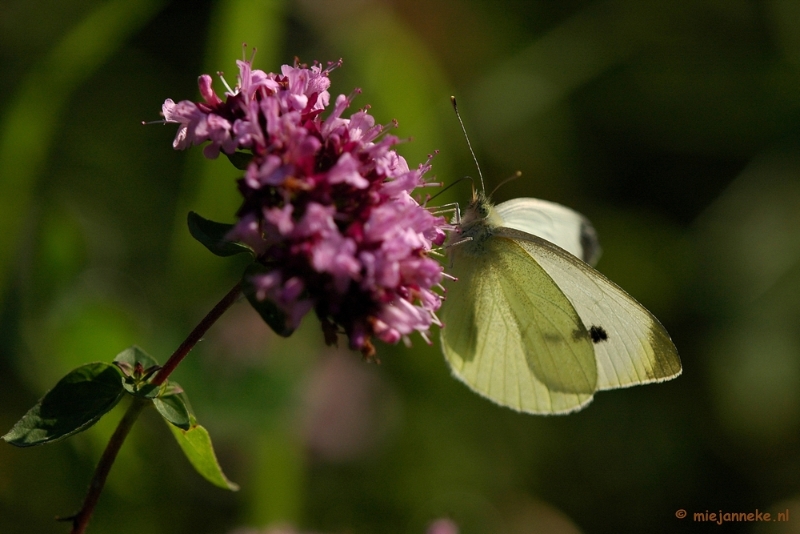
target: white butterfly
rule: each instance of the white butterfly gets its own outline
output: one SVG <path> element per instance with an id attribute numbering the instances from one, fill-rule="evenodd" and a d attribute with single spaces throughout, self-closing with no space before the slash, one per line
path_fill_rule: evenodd
<path id="1" fill-rule="evenodd" d="M 465 211 L 446 246 L 451 266 L 447 271 L 458 280 L 448 283 L 441 335 L 442 349 L 454 375 L 478 393 L 503 406 L 533 414 L 564 414 L 585 408 L 597 391 L 668 380 L 677 377 L 682 371 L 676 348 L 659 320 L 623 290 L 585 262 L 595 263 L 600 251 L 594 229 L 586 218 L 570 209 L 554 203 L 531 198 L 516 199 L 494 206 L 481 194 L 477 194 Z"/>

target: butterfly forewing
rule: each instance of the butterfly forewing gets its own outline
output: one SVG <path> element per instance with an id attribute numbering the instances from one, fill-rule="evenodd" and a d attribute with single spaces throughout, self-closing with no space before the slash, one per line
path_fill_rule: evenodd
<path id="1" fill-rule="evenodd" d="M 544 239 L 512 228 L 501 228 L 496 235 L 512 239 L 520 246 L 545 270 L 571 302 L 592 338 L 598 371 L 597 389 L 602 390 L 668 380 L 681 374 L 681 366 L 677 351 L 667 332 L 655 317 L 622 289 L 585 263 Z"/>

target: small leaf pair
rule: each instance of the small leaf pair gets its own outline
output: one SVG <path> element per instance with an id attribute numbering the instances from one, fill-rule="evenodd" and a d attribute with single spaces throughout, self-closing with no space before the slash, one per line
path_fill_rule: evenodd
<path id="1" fill-rule="evenodd" d="M 31 447 L 60 441 L 89 428 L 116 405 L 126 393 L 134 397 L 151 401 L 168 425 L 185 455 L 197 472 L 214 485 L 235 491 L 239 487 L 227 479 L 218 464 L 208 432 L 196 420 L 189 410 L 188 401 L 181 387 L 177 383 L 168 381 L 160 385 L 153 384 L 149 381 L 160 368 L 156 360 L 135 345 L 120 353 L 112 363 L 95 362 L 80 366 L 66 375 L 1 438 L 17 447 Z"/>

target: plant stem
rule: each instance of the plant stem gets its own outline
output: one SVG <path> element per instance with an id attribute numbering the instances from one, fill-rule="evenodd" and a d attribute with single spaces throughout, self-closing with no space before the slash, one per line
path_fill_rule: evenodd
<path id="1" fill-rule="evenodd" d="M 151 383 L 158 385 L 164 383 L 169 376 L 183 359 L 202 338 L 208 330 L 219 318 L 237 299 L 241 293 L 241 283 L 237 283 L 214 307 L 193 330 L 180 346 L 176 350 L 151 381 Z"/>
<path id="2" fill-rule="evenodd" d="M 80 534 L 84 533 L 101 493 L 110 470 L 125 439 L 142 410 L 150 403 L 147 399 L 135 398 L 118 425 L 101 457 L 94 474 L 81 510 L 72 518 L 73 526 L 70 534 Z"/>
<path id="3" fill-rule="evenodd" d="M 148 399 L 144 399 L 136 397 L 133 401 L 118 425 L 101 457 L 91 481 L 90 486 L 81 509 L 77 514 L 67 519 L 72 521 L 73 526 L 70 534 L 83 534 L 87 526 L 104 486 L 105 482 L 118 453 L 123 443 L 142 410 L 152 402 Z M 241 284 L 237 283 L 211 310 L 192 331 L 159 371 L 151 382 L 155 384 L 163 384 L 168 377 L 191 350 L 202 338 L 208 330 L 237 299 L 241 293 Z"/>

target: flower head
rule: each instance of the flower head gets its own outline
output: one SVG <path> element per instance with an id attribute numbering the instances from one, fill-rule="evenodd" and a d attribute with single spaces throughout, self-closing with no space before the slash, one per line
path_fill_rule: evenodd
<path id="1" fill-rule="evenodd" d="M 339 95 L 325 117 L 331 101 L 329 73 L 342 62 L 328 66 L 283 65 L 279 74 L 253 70 L 250 61 L 238 61 L 239 73 L 237 86 L 220 98 L 211 88 L 211 77 L 205 74 L 198 79 L 203 103 L 165 101 L 162 111 L 166 121 L 180 124 L 173 146 L 178 149 L 207 142 L 203 153 L 209 158 L 243 152 L 253 155 L 238 186 L 244 200 L 228 238 L 251 246 L 265 270 L 250 280 L 258 299 L 271 302 L 284 314 L 287 328 L 293 330 L 307 312 L 313 309 L 322 322 L 327 342 L 334 342 L 337 333 L 346 333 L 351 347 L 373 356 L 372 337 L 392 344 L 416 331 L 426 336 L 442 298 L 435 290 L 441 280 L 442 268 L 429 254 L 432 248 L 443 243 L 448 226 L 443 217 L 435 217 L 410 195 L 414 188 L 429 185 L 422 176 L 430 169 L 430 159 L 413 170 L 392 148 L 400 141 L 386 132 L 364 108 L 344 118 L 353 96 Z"/>

